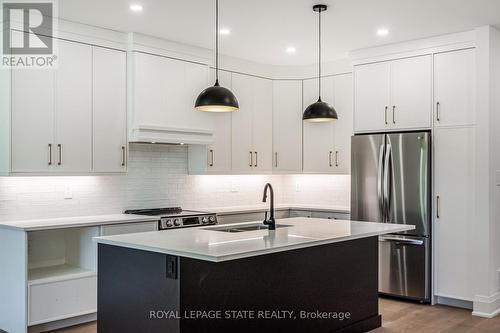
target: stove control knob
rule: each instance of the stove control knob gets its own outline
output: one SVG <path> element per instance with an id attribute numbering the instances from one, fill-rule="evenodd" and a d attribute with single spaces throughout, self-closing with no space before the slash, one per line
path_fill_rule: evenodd
<path id="1" fill-rule="evenodd" d="M 175 219 L 174 221 L 174 225 L 176 226 L 180 226 L 181 224 L 179 219 Z"/>
<path id="2" fill-rule="evenodd" d="M 171 220 L 170 219 L 166 221 L 166 226 L 169 228 L 173 226 L 173 224 Z"/>
<path id="3" fill-rule="evenodd" d="M 215 223 L 216 219 L 215 216 L 210 216 L 209 219 L 210 223 Z"/>
<path id="4" fill-rule="evenodd" d="M 208 222 L 208 217 L 207 216 L 203 216 L 202 219 L 201 218 L 203 224 L 207 224 Z"/>

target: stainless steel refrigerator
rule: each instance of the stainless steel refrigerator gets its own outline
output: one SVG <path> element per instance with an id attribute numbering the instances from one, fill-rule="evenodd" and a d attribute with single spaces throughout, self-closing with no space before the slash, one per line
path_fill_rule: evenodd
<path id="1" fill-rule="evenodd" d="M 392 133 L 357 135 L 352 137 L 351 196 L 351 220 L 416 225 L 415 230 L 379 237 L 379 292 L 383 294 L 407 298 L 425 302 L 430 302 L 431 250 L 431 139 L 430 132 L 409 132 L 405 133 Z"/>

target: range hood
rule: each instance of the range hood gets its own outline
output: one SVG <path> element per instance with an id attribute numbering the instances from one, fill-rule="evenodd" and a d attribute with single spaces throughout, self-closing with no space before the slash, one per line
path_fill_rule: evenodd
<path id="1" fill-rule="evenodd" d="M 180 128 L 173 128 L 150 125 L 141 125 L 131 129 L 130 133 L 129 142 L 146 143 L 180 144 L 206 145 L 213 143 L 213 131 L 204 129 Z"/>

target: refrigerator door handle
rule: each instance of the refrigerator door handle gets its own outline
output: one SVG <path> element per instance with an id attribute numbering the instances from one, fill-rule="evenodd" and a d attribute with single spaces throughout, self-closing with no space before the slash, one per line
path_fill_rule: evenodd
<path id="1" fill-rule="evenodd" d="M 384 242 L 396 242 L 397 244 L 404 245 L 418 245 L 420 246 L 424 244 L 424 240 L 420 240 L 404 238 L 400 237 L 388 236 L 381 236 L 380 238 L 379 236 L 379 241 Z"/>
<path id="2" fill-rule="evenodd" d="M 378 200 L 382 215 L 382 221 L 385 222 L 385 213 L 384 206 L 385 208 L 384 199 L 383 187 L 384 167 L 383 163 L 384 157 L 384 144 L 382 144 L 379 151 L 378 166 L 377 187 L 378 196 Z"/>
<path id="3" fill-rule="evenodd" d="M 383 174 L 384 182 L 383 190 L 384 200 L 384 213 L 386 217 L 386 222 L 390 222 L 390 213 L 391 191 L 391 186 L 390 163 L 392 156 L 392 148 L 390 143 L 387 143 L 386 146 L 385 158 L 383 170 L 384 176 Z"/>

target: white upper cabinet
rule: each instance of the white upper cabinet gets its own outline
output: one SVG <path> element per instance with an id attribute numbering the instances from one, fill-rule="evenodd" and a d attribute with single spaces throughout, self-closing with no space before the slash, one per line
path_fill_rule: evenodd
<path id="1" fill-rule="evenodd" d="M 246 75 L 233 73 L 232 78 L 232 90 L 239 102 L 240 110 L 232 113 L 232 152 L 231 156 L 232 160 L 232 170 L 236 172 L 267 171 L 272 171 L 272 124 L 273 88 L 271 80 L 264 79 Z"/>
<path id="2" fill-rule="evenodd" d="M 363 65 L 355 67 L 354 75 L 355 87 L 355 103 L 354 124 L 356 132 L 379 130 L 386 130 L 389 126 L 389 117 L 388 110 L 390 102 L 390 63 L 387 62 L 373 64 Z"/>
<path id="3" fill-rule="evenodd" d="M 334 165 L 333 157 L 334 151 L 334 122 L 316 123 L 303 122 L 303 168 L 305 172 L 331 172 Z M 309 79 L 303 81 L 303 111 L 311 104 L 318 100 L 318 79 Z M 334 106 L 334 80 L 332 76 L 322 78 L 321 97 L 322 101 L 329 103 Z"/>
<path id="4" fill-rule="evenodd" d="M 12 166 L 12 172 L 47 172 L 51 170 L 55 161 L 52 153 L 55 148 L 54 137 L 54 92 L 55 70 L 27 70 L 19 69 L 12 71 Z"/>
<path id="5" fill-rule="evenodd" d="M 338 115 L 338 119 L 334 124 L 334 139 L 335 147 L 333 161 L 334 169 L 339 173 L 348 174 L 350 173 L 351 149 L 351 137 L 353 134 L 353 85 L 352 74 L 346 74 L 334 76 L 334 107 L 336 110 Z"/>
<path id="6" fill-rule="evenodd" d="M 125 172 L 126 142 L 126 56 L 125 52 L 96 47 L 87 44 L 58 40 L 58 62 L 55 70 L 12 70 L 12 137 L 11 146 L 12 156 L 10 173 L 38 173 L 87 174 L 93 171 L 100 172 Z"/>
<path id="7" fill-rule="evenodd" d="M 188 167 L 190 173 L 222 173 L 231 171 L 231 112 L 214 112 L 209 114 L 213 122 L 213 143 L 206 145 L 188 145 Z M 219 71 L 219 84 L 228 89 L 232 90 L 232 76 L 231 72 L 223 71 Z M 215 70 L 210 70 L 210 81 L 212 85 L 215 81 Z"/>
<path id="8" fill-rule="evenodd" d="M 434 126 L 450 126 L 474 124 L 475 106 L 474 107 L 475 85 L 475 49 L 464 50 L 437 54 L 434 57 Z"/>
<path id="9" fill-rule="evenodd" d="M 390 119 L 392 123 L 391 127 L 398 129 L 431 128 L 432 99 L 432 55 L 392 61 L 391 66 L 391 92 Z"/>
<path id="10" fill-rule="evenodd" d="M 302 81 L 298 80 L 275 80 L 273 83 L 273 144 L 274 156 L 273 169 L 281 171 L 302 171 L 302 165 Z"/>
<path id="11" fill-rule="evenodd" d="M 56 70 L 56 100 L 55 104 L 56 126 L 55 136 L 56 150 L 55 158 L 58 171 L 65 172 L 91 172 L 92 150 L 92 47 L 84 44 L 63 41 L 59 41 L 58 47 L 59 51 L 58 66 Z"/>
<path id="12" fill-rule="evenodd" d="M 355 66 L 355 115 L 354 128 L 356 132 L 431 128 L 432 98 L 432 56 L 422 56 L 379 63 Z"/>
<path id="13" fill-rule="evenodd" d="M 126 52 L 119 51 L 96 47 L 93 51 L 94 68 L 93 89 L 94 93 L 93 122 L 93 171 L 98 172 L 124 172 L 126 169 L 127 147 L 126 136 Z"/>
<path id="14" fill-rule="evenodd" d="M 214 83 L 209 81 L 209 66 L 153 55 L 137 52 L 133 52 L 134 73 L 133 80 L 133 110 L 131 134 L 130 141 L 144 141 L 148 142 L 207 144 L 212 142 L 213 126 L 212 115 L 206 112 L 201 112 L 194 109 L 195 100 L 201 91 Z"/>

